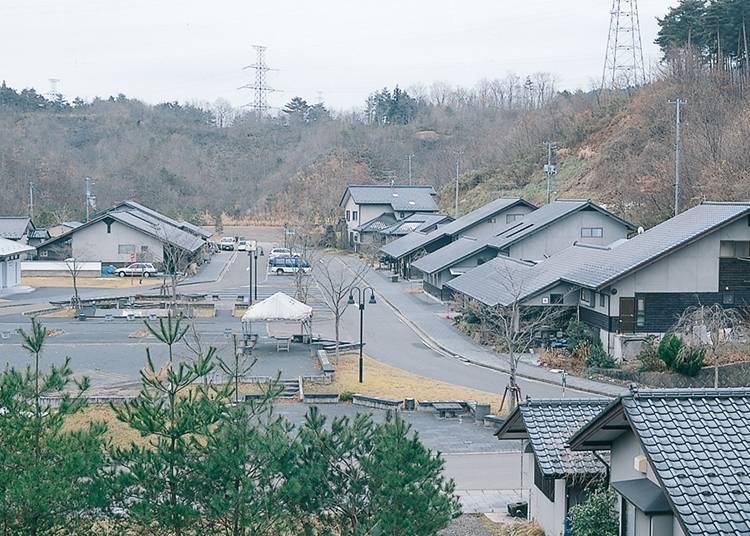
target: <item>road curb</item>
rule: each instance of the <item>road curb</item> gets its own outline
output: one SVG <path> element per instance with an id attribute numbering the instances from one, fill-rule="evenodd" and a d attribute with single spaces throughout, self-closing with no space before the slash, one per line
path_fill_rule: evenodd
<path id="1" fill-rule="evenodd" d="M 506 368 L 489 364 L 473 359 L 466 357 L 451 350 L 439 342 L 412 321 L 395 305 L 381 292 L 375 289 L 378 297 L 384 301 L 391 309 L 395 311 L 401 320 L 409 327 L 426 343 L 429 341 L 433 348 L 448 357 L 480 367 L 502 373 L 509 374 L 510 370 Z M 589 387 L 579 386 L 568 383 L 566 387 L 574 390 L 586 392 L 607 397 L 614 397 L 615 395 L 609 392 Z M 550 379 L 537 377 L 520 372 L 516 372 L 518 377 L 560 387 L 562 386 L 561 382 L 557 382 Z M 348 263 L 344 263 L 351 272 L 353 270 Z M 579 378 L 569 374 L 567 378 Z"/>

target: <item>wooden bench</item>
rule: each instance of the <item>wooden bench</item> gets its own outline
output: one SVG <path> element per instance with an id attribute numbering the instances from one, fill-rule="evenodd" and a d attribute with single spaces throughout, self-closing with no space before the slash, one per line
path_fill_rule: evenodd
<path id="1" fill-rule="evenodd" d="M 459 413 L 463 413 L 464 409 L 462 405 L 458 403 L 450 402 L 439 402 L 433 404 L 433 407 L 438 413 L 441 418 L 455 418 Z"/>
<path id="2" fill-rule="evenodd" d="M 279 352 L 283 351 L 290 352 L 291 341 L 290 338 L 276 337 L 276 351 Z"/>

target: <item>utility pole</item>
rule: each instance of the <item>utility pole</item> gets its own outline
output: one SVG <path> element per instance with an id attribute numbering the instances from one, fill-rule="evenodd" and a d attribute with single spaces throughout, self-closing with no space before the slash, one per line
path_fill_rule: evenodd
<path id="1" fill-rule="evenodd" d="M 33 181 L 29 180 L 29 218 L 33 220 Z"/>
<path id="2" fill-rule="evenodd" d="M 408 154 L 408 183 L 411 187 L 412 183 L 412 158 L 416 155 L 412 154 Z"/>
<path id="3" fill-rule="evenodd" d="M 547 153 L 548 159 L 547 163 L 544 167 L 544 171 L 547 177 L 546 194 L 547 204 L 551 203 L 551 185 L 552 177 L 556 172 L 556 166 L 552 164 L 552 151 L 555 146 L 552 142 L 549 141 L 545 143 L 547 149 Z"/>
<path id="4" fill-rule="evenodd" d="M 670 104 L 674 104 L 676 109 L 675 138 L 675 175 L 674 198 L 674 214 L 676 217 L 679 213 L 680 179 L 680 160 L 681 138 L 681 106 L 687 102 L 679 98 L 674 101 L 669 101 Z"/>
<path id="5" fill-rule="evenodd" d="M 458 219 L 458 212 L 459 190 L 460 163 L 460 158 L 462 154 L 462 151 L 458 151 L 456 159 L 456 165 L 455 188 L 455 195 L 454 216 Z"/>
<path id="6" fill-rule="evenodd" d="M 90 188 L 90 184 L 91 180 L 88 176 L 85 179 L 85 202 L 86 222 L 90 221 L 90 196 L 91 195 Z"/>

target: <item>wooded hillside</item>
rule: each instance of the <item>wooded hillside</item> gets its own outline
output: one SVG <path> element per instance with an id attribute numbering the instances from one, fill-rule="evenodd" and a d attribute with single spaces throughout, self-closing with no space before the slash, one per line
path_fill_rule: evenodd
<path id="1" fill-rule="evenodd" d="M 16 91 L 3 84 L 0 88 L 0 214 L 26 213 L 29 180 L 34 182 L 36 220 L 41 224 L 83 216 L 84 177 L 93 177 L 100 210 L 128 197 L 195 222 L 211 223 L 218 215 L 278 223 L 306 220 L 331 221 L 337 217 L 336 205 L 346 183 L 406 183 L 410 154 L 414 181 L 434 184 L 441 192 L 442 208 L 452 211 L 457 160 L 460 176 L 460 213 L 500 195 L 520 195 L 537 202 L 544 201 L 546 141 L 556 144 L 554 190 L 556 196 L 592 197 L 640 224 L 648 226 L 669 216 L 673 207 L 675 107 L 668 101 L 683 98 L 683 207 L 708 199 L 747 199 L 750 194 L 750 103 L 747 96 L 746 2 L 738 0 L 683 0 L 663 18 L 658 42 L 666 55 L 663 67 L 645 87 L 623 91 L 557 92 L 554 77 L 543 72 L 523 77 L 511 74 L 464 88 L 438 83 L 428 87 L 382 89 L 371 94 L 360 113 L 330 113 L 322 103 L 312 105 L 294 97 L 276 117 L 261 119 L 223 104 L 199 106 L 170 103 L 151 106 L 122 95 L 88 102 L 44 98 L 32 90 Z"/>

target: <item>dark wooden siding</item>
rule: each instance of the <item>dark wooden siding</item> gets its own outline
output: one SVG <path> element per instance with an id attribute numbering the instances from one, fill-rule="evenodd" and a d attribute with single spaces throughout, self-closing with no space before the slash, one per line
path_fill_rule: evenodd
<path id="1" fill-rule="evenodd" d="M 616 318 L 609 317 L 605 314 L 596 311 L 587 307 L 581 306 L 579 312 L 580 320 L 593 327 L 603 329 L 607 331 L 615 331 L 618 323 Z"/>
<path id="2" fill-rule="evenodd" d="M 441 289 L 433 285 L 426 281 L 423 281 L 423 290 L 429 294 L 430 294 L 438 298 L 438 299 L 442 299 L 442 296 Z"/>
<path id="3" fill-rule="evenodd" d="M 636 331 L 641 333 L 656 332 L 660 333 L 668 331 L 672 328 L 679 317 L 689 306 L 722 304 L 727 307 L 743 309 L 750 306 L 750 290 L 739 290 L 741 291 L 718 293 L 652 293 L 636 294 L 636 298 L 645 298 L 645 322 L 643 326 L 636 326 Z"/>
<path id="4" fill-rule="evenodd" d="M 719 258 L 719 289 L 724 290 L 724 289 L 735 290 L 750 289 L 750 261 L 734 258 Z"/>

